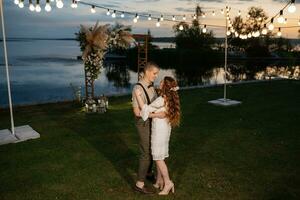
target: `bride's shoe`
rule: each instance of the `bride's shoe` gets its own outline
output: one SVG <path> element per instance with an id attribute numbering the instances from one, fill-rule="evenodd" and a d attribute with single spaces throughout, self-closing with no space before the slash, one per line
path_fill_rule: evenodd
<path id="1" fill-rule="evenodd" d="M 161 182 L 155 182 L 157 183 L 153 184 L 153 187 L 157 189 L 163 190 L 164 184 Z"/>
<path id="2" fill-rule="evenodd" d="M 166 183 L 165 186 L 162 191 L 157 194 L 161 195 L 168 195 L 171 190 L 173 194 L 175 191 L 174 183 L 172 181 L 167 185 Z"/>

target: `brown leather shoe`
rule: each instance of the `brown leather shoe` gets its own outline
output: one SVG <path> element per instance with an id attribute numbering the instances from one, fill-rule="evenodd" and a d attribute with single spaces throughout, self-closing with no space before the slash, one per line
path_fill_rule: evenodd
<path id="1" fill-rule="evenodd" d="M 148 187 L 147 189 L 144 185 L 142 188 L 140 188 L 135 185 L 133 189 L 138 192 L 145 194 L 153 194 L 156 192 L 152 190 L 151 191 Z"/>

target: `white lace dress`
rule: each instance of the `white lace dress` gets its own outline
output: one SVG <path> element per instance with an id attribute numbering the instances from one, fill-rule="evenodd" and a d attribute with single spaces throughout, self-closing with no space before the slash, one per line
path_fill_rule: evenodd
<path id="1" fill-rule="evenodd" d="M 151 137 L 151 149 L 153 160 L 163 160 L 167 157 L 169 156 L 168 150 L 169 148 L 169 142 L 171 130 L 171 127 L 169 122 L 167 118 L 159 119 L 161 118 L 153 118 L 152 122 Z M 166 111 L 164 100 L 164 98 L 160 96 L 156 99 L 149 105 L 145 104 L 141 111 L 141 117 L 145 122 L 148 118 L 149 114 L 153 112 L 155 113 L 159 112 Z"/>

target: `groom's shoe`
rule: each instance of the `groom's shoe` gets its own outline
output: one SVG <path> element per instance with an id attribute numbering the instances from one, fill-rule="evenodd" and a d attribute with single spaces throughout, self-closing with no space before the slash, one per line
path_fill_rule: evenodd
<path id="1" fill-rule="evenodd" d="M 144 186 L 142 188 L 138 187 L 135 185 L 134 186 L 134 190 L 144 194 L 153 194 L 156 192 L 152 190 L 151 189 L 147 188 Z"/>

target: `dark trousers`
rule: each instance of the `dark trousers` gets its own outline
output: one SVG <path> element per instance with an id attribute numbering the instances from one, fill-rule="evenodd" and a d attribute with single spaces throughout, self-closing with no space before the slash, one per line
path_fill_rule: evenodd
<path id="1" fill-rule="evenodd" d="M 147 121 L 143 121 L 142 118 L 136 118 L 135 124 L 139 135 L 140 143 L 139 145 L 140 151 L 139 165 L 138 172 L 138 181 L 140 181 L 144 182 L 146 178 L 147 173 L 150 173 L 152 170 L 152 166 L 153 160 L 152 162 L 151 147 L 151 121 L 148 119 Z"/>

